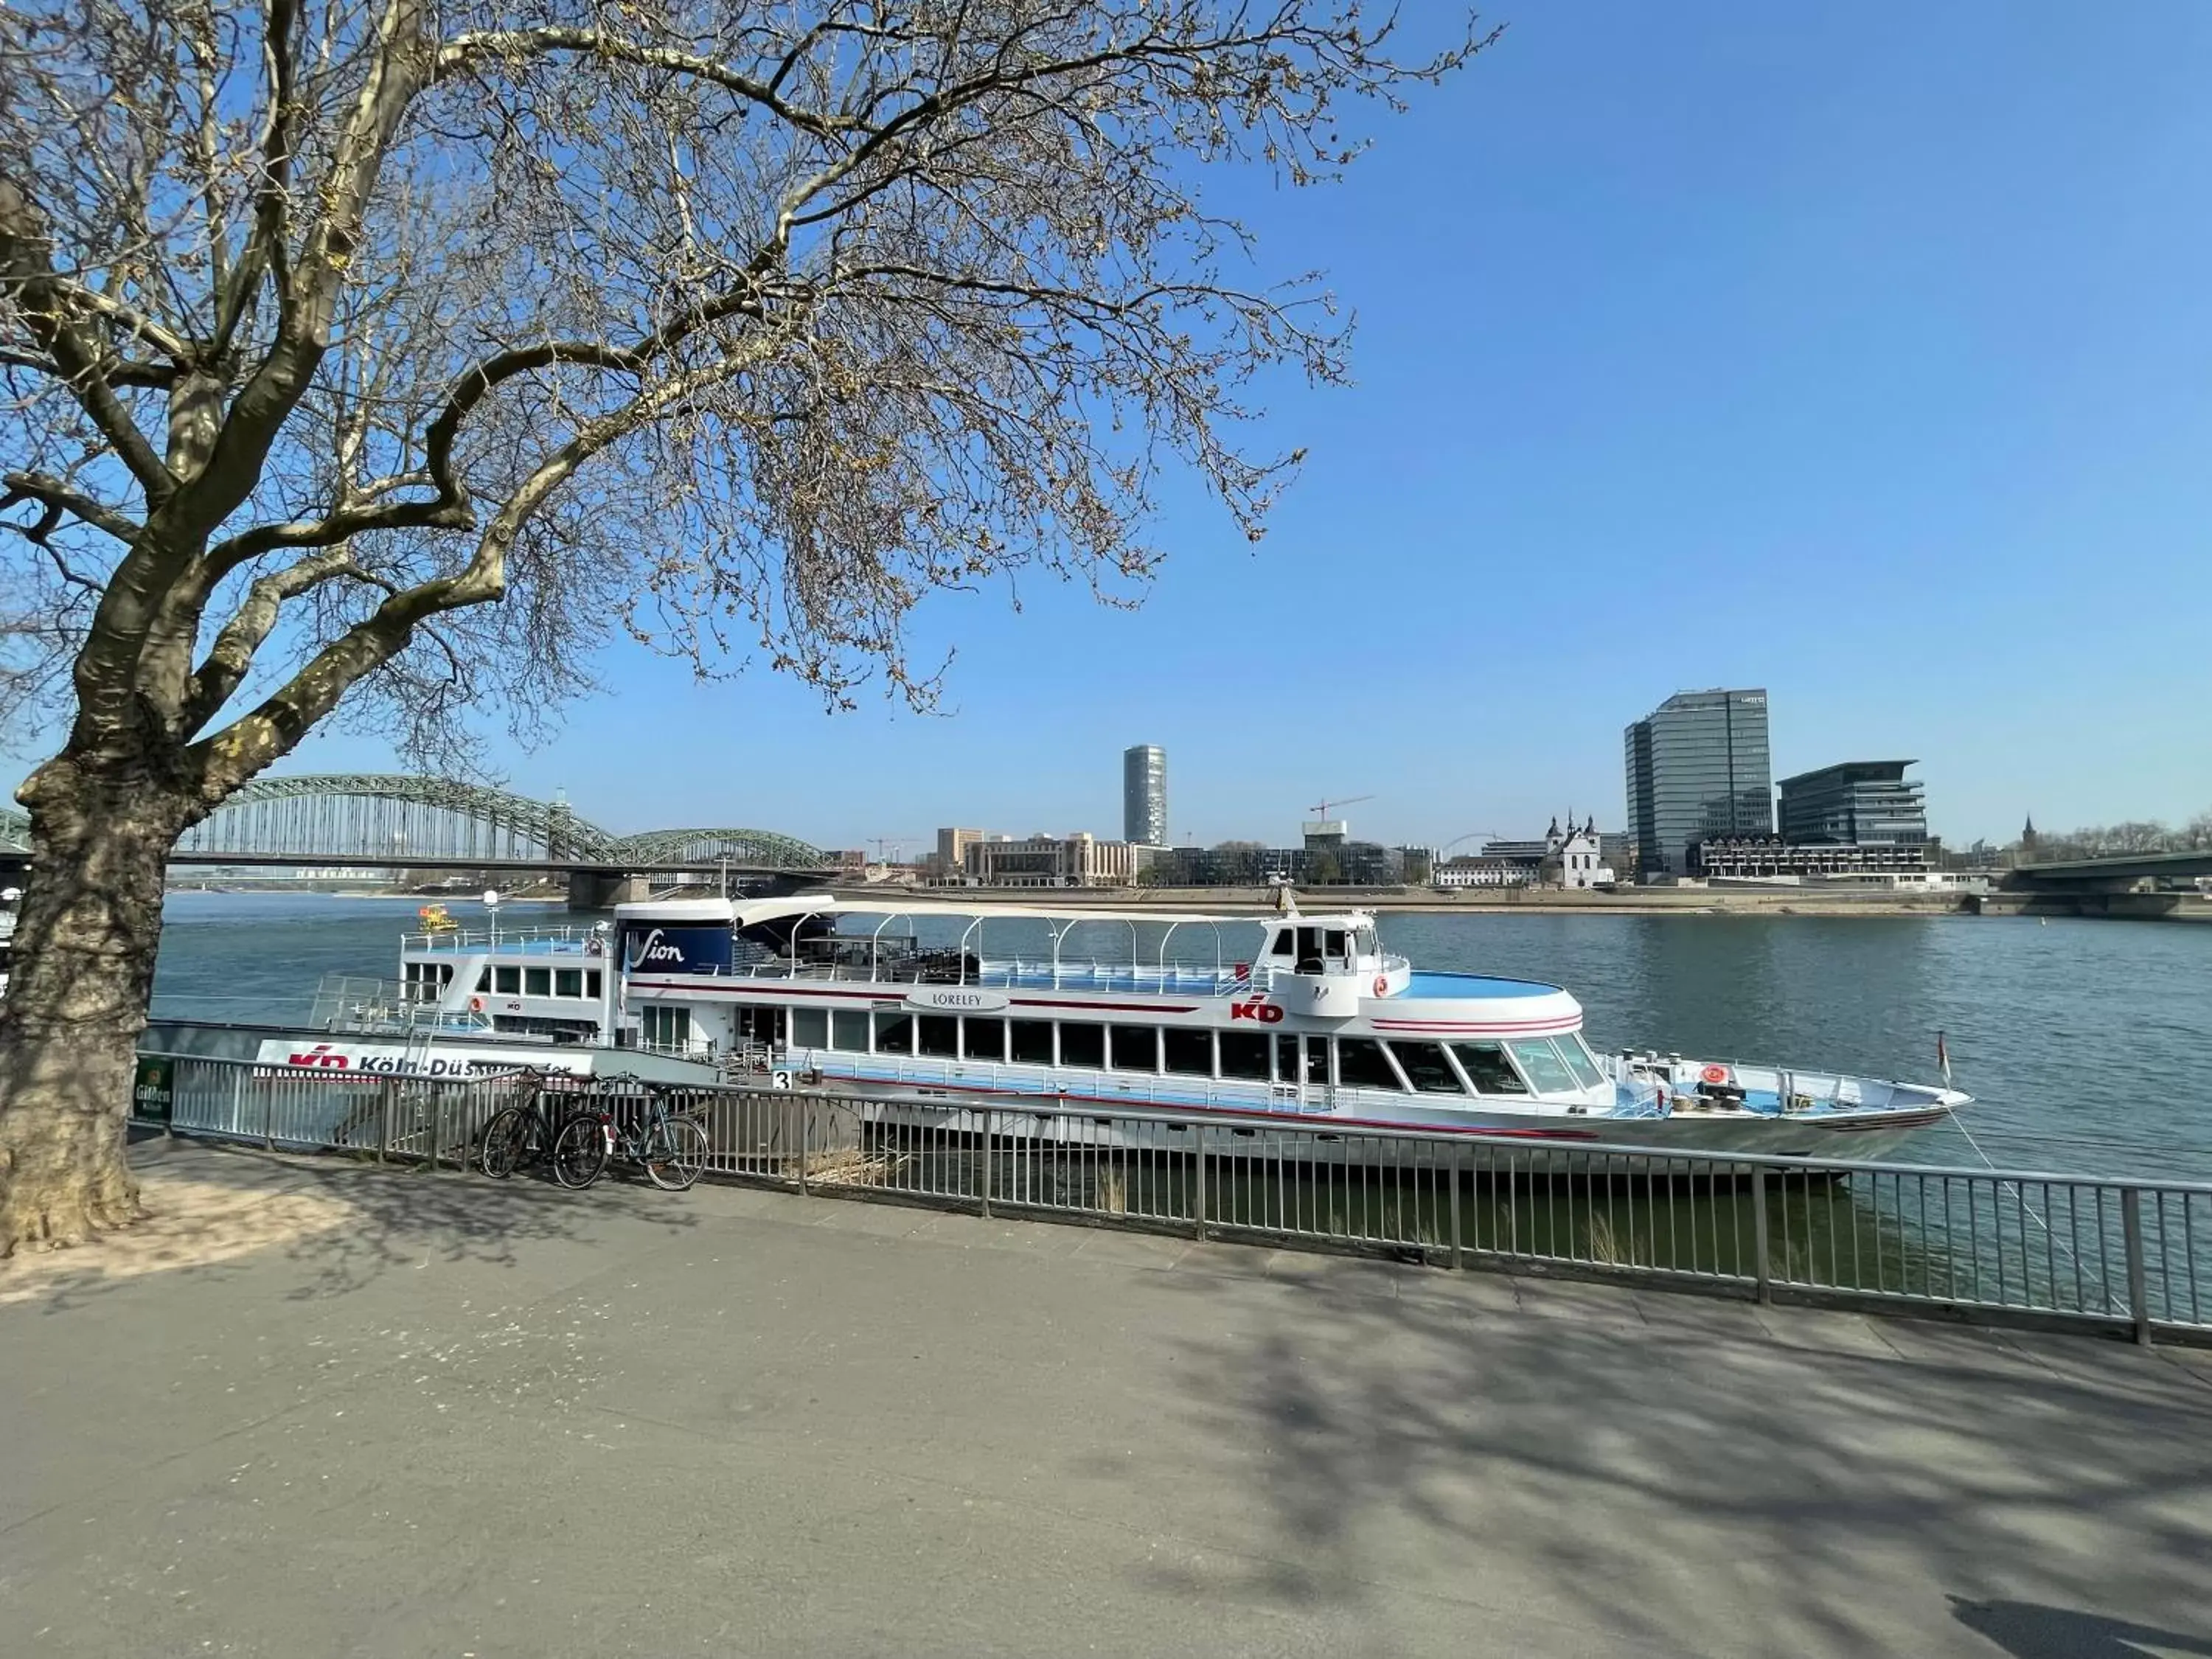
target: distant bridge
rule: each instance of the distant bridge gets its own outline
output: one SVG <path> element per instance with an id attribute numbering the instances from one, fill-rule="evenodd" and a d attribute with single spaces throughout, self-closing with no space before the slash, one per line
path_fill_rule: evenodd
<path id="1" fill-rule="evenodd" d="M 2009 888 L 2031 890 L 2044 888 L 2069 890 L 2120 890 L 2143 880 L 2191 880 L 2200 876 L 2212 876 L 2212 848 L 2181 852 L 2121 854 L 2014 866 L 2004 884 Z"/>
<path id="2" fill-rule="evenodd" d="M 734 876 L 783 876 L 822 873 L 833 861 L 821 851 L 790 836 L 749 827 L 684 827 L 617 836 L 579 817 L 564 801 L 544 802 L 484 786 L 410 775 L 310 775 L 255 778 L 181 838 L 170 857 L 172 864 L 234 864 L 562 872 L 605 880 L 629 875 L 727 868 Z M 21 810 L 0 807 L 0 864 L 28 850 L 28 820 Z"/>

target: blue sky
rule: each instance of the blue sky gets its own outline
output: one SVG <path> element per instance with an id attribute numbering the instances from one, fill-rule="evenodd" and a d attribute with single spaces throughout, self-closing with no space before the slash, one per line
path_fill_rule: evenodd
<path id="1" fill-rule="evenodd" d="M 1321 796 L 1375 795 L 1351 812 L 1358 834 L 1438 843 L 1474 830 L 1524 834 L 1565 807 L 1621 820 L 1620 727 L 1678 688 L 1766 685 L 1778 775 L 1851 757 L 1919 757 L 1935 827 L 1954 842 L 2010 836 L 2028 811 L 2044 825 L 2188 814 L 2212 805 L 2212 7 L 2139 1 L 2094 11 L 2021 3 L 1923 7 L 1516 4 L 1504 42 L 1380 137 L 1340 188 L 1278 194 L 1251 179 L 1222 181 L 1281 273 L 1320 264 L 1359 319 L 1352 390 L 1274 398 L 1272 433 L 1311 458 L 1257 550 L 1192 493 L 1174 495 L 1157 533 L 1170 556 L 1141 612 L 1123 615 L 1042 583 L 933 599 L 921 617 L 921 648 L 957 645 L 944 715 L 922 719 L 876 702 L 842 717 L 763 672 L 712 687 L 624 652 L 607 665 L 617 694 L 573 711 L 561 739 L 507 762 L 507 780 L 612 826 L 753 823 L 840 847 L 953 824 L 1119 832 L 1119 750 L 1140 740 L 1165 745 L 1176 836 L 1285 840 Z M 385 767 L 373 742 L 313 739 L 289 769 Z"/>

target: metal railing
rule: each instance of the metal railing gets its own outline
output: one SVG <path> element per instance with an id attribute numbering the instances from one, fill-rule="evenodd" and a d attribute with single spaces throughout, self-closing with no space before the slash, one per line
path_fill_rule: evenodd
<path id="1" fill-rule="evenodd" d="M 538 955 L 593 955 L 593 942 L 605 945 L 605 937 L 590 924 L 544 924 L 468 930 L 459 927 L 442 929 L 403 931 L 400 940 L 404 951 L 467 952 L 498 951 Z"/>
<path id="2" fill-rule="evenodd" d="M 708 1131 L 711 1169 L 722 1176 L 809 1194 L 864 1196 L 1229 1238 L 1378 1253 L 1448 1267 L 1553 1272 L 1754 1297 L 1954 1315 L 1978 1320 L 2212 1341 L 2212 1186 L 2057 1174 L 1578 1146 L 1394 1130 L 1344 1130 L 1256 1116 L 888 1099 L 730 1087 L 662 1091 Z M 434 1166 L 465 1166 L 490 1115 L 542 1084 L 529 1073 L 452 1081 L 316 1072 L 176 1056 L 167 1127 L 285 1150 L 348 1152 Z M 562 1089 L 636 1090 L 634 1081 L 565 1079 Z"/>
<path id="3" fill-rule="evenodd" d="M 489 1032 L 494 1029 L 489 1015 L 441 1009 L 446 988 L 429 982 L 327 974 L 318 982 L 307 1022 L 315 1030 L 390 1033 L 415 1032 Z"/>

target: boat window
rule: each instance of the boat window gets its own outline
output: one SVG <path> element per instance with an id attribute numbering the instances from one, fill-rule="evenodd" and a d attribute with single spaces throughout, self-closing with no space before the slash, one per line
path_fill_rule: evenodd
<path id="1" fill-rule="evenodd" d="M 442 986 L 449 986 L 453 981 L 455 970 L 452 964 L 440 964 L 437 972 L 438 982 Z"/>
<path id="2" fill-rule="evenodd" d="M 1555 1039 L 1555 1046 L 1581 1087 L 1590 1088 L 1601 1085 L 1607 1079 L 1589 1054 L 1578 1034 L 1570 1034 Z"/>
<path id="3" fill-rule="evenodd" d="M 1092 1024 L 1063 1024 L 1059 1026 L 1060 1063 L 1063 1066 L 1102 1068 L 1105 1066 L 1105 1027 Z"/>
<path id="4" fill-rule="evenodd" d="M 1347 936 L 1346 930 L 1332 928 L 1326 931 L 1324 955 L 1333 960 L 1340 960 L 1346 955 Z"/>
<path id="5" fill-rule="evenodd" d="M 1266 1033 L 1220 1031 L 1215 1035 L 1219 1051 L 1219 1068 L 1222 1077 L 1263 1081 L 1270 1079 L 1270 1038 Z"/>
<path id="6" fill-rule="evenodd" d="M 1465 1092 L 1441 1045 L 1436 1042 L 1394 1040 L 1388 1045 L 1415 1090 L 1419 1092 L 1457 1095 Z"/>
<path id="7" fill-rule="evenodd" d="M 840 1052 L 867 1053 L 869 1039 L 869 1017 L 866 1012 L 856 1010 L 836 1010 L 831 1013 L 830 1046 Z"/>
<path id="8" fill-rule="evenodd" d="M 1294 929 L 1284 927 L 1274 931 L 1271 948 L 1267 953 L 1272 956 L 1288 957 L 1293 954 L 1293 941 Z"/>
<path id="9" fill-rule="evenodd" d="M 1113 1069 L 1155 1073 L 1158 1070 L 1158 1028 L 1115 1025 L 1110 1028 Z"/>
<path id="10" fill-rule="evenodd" d="M 1464 1068 L 1477 1093 L 1486 1095 L 1522 1095 L 1528 1092 L 1527 1085 L 1515 1070 L 1498 1043 L 1492 1042 L 1461 1042 L 1451 1044 L 1452 1051 Z"/>
<path id="11" fill-rule="evenodd" d="M 578 999 L 583 995 L 582 981 L 582 969 L 561 969 L 555 970 L 555 995 Z"/>
<path id="12" fill-rule="evenodd" d="M 1403 1086 L 1378 1041 L 1363 1037 L 1344 1037 L 1337 1039 L 1337 1064 L 1340 1085 L 1402 1091 Z"/>
<path id="13" fill-rule="evenodd" d="M 586 970 L 586 996 L 594 1000 L 601 999 L 603 993 L 603 981 L 600 970 Z"/>
<path id="14" fill-rule="evenodd" d="M 1328 1038 L 1316 1036 L 1306 1040 L 1303 1082 L 1316 1086 L 1327 1086 L 1328 1082 Z M 1277 1079 L 1288 1085 L 1301 1082 L 1300 1037 L 1285 1033 L 1277 1036 Z"/>
<path id="15" fill-rule="evenodd" d="M 1173 1073 L 1208 1077 L 1213 1075 L 1212 1033 L 1210 1030 L 1170 1027 L 1162 1030 L 1162 1046 L 1164 1071 Z"/>
<path id="16" fill-rule="evenodd" d="M 917 1017 L 918 1051 L 924 1055 L 949 1058 L 957 1057 L 958 1051 L 958 1021 L 957 1017 L 926 1014 Z"/>
<path id="17" fill-rule="evenodd" d="M 549 969 L 534 967 L 525 969 L 525 994 L 532 996 L 547 996 L 551 994 L 551 974 Z"/>
<path id="18" fill-rule="evenodd" d="M 1537 1092 L 1577 1091 L 1581 1085 L 1547 1039 L 1540 1038 L 1510 1039 L 1508 1046 Z"/>
<path id="19" fill-rule="evenodd" d="M 481 969 L 478 980 L 475 988 L 479 993 L 490 993 L 493 989 L 493 973 L 490 967 L 487 966 Z"/>
<path id="20" fill-rule="evenodd" d="M 791 1042 L 793 1047 L 826 1047 L 829 1040 L 828 1011 L 817 1008 L 795 1008 L 791 1011 L 790 1020 Z"/>
<path id="21" fill-rule="evenodd" d="M 962 1038 L 963 1054 L 967 1058 L 1000 1062 L 1006 1059 L 1006 1022 L 1002 1019 L 969 1017 L 963 1020 Z"/>
<path id="22" fill-rule="evenodd" d="M 1295 957 L 1296 961 L 1295 971 L 1303 974 L 1321 972 L 1322 966 L 1321 930 L 1310 927 L 1300 927 L 1296 929 Z"/>
<path id="23" fill-rule="evenodd" d="M 896 1012 L 874 1013 L 874 1051 L 879 1054 L 912 1054 L 914 1042 L 914 1021 L 911 1016 Z"/>
<path id="24" fill-rule="evenodd" d="M 518 967 L 501 966 L 495 969 L 496 990 L 499 994 L 519 995 L 521 988 L 520 970 Z"/>
<path id="25" fill-rule="evenodd" d="M 1011 1058 L 1018 1063 L 1048 1066 L 1054 1063 L 1053 1025 L 1046 1021 L 1017 1019 L 1010 1022 Z"/>

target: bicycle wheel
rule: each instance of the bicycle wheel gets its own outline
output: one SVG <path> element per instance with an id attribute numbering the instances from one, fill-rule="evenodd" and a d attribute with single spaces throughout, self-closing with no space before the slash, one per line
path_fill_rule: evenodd
<path id="1" fill-rule="evenodd" d="M 666 1190 L 681 1191 L 693 1186 L 704 1169 L 708 1150 L 708 1138 L 702 1127 L 689 1118 L 672 1116 L 653 1126 L 644 1136 L 640 1158 L 645 1170 L 655 1185 Z"/>
<path id="2" fill-rule="evenodd" d="M 486 1127 L 480 1143 L 479 1163 L 483 1174 L 493 1178 L 507 1178 L 520 1166 L 530 1147 L 532 1115 L 524 1107 L 510 1106 L 495 1114 Z"/>
<path id="3" fill-rule="evenodd" d="M 552 1160 L 555 1176 L 561 1185 L 575 1189 L 591 1186 L 605 1169 L 610 1157 L 605 1123 L 594 1114 L 584 1113 L 571 1117 L 563 1124 L 554 1143 Z"/>

